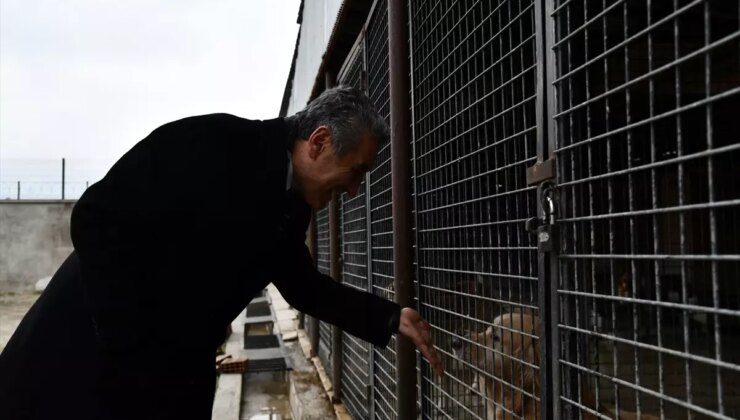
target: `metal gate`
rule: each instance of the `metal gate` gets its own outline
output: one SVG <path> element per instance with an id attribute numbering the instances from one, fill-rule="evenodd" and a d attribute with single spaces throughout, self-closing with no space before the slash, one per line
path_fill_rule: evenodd
<path id="1" fill-rule="evenodd" d="M 342 238 L 343 242 L 342 257 L 342 272 L 344 284 L 369 292 L 368 272 L 367 197 L 366 190 L 367 182 L 363 181 L 355 197 L 350 197 L 344 193 L 342 197 Z M 368 419 L 370 415 L 371 369 L 372 367 L 371 352 L 372 345 L 343 332 L 343 348 L 342 399 L 350 412 L 355 418 Z M 355 46 L 338 77 L 339 83 L 363 89 L 366 84 L 365 71 L 364 44 L 360 41 Z"/>
<path id="2" fill-rule="evenodd" d="M 513 407 L 497 404 L 502 396 L 518 398 L 534 406 L 539 397 L 536 380 L 539 367 L 531 350 L 537 346 L 538 334 L 532 321 L 538 315 L 536 247 L 523 222 L 536 214 L 536 189 L 526 185 L 525 171 L 536 159 L 536 63 L 534 1 L 431 2 L 411 1 L 413 135 L 417 224 L 418 300 L 422 315 L 432 323 L 434 340 L 445 362 L 447 373 L 440 381 L 424 362 L 421 377 L 422 418 L 493 418 L 495 407 L 516 416 Z M 511 344 L 508 348 L 495 345 L 501 340 Z"/>
<path id="3" fill-rule="evenodd" d="M 558 170 L 560 253 L 558 272 L 561 402 L 564 418 L 575 418 L 587 413 L 614 416 L 618 413 L 636 412 L 669 418 L 740 417 L 740 358 L 736 334 L 740 325 L 740 245 L 738 241 L 740 193 L 736 163 L 740 157 L 737 129 L 740 86 L 739 4 L 735 1 L 578 1 L 554 1 L 553 16 L 555 63 L 552 82 L 557 100 L 554 112 Z"/>
<path id="4" fill-rule="evenodd" d="M 369 172 L 368 199 L 369 206 L 371 258 L 370 265 L 372 293 L 394 301 L 393 233 L 391 175 L 391 148 L 389 142 L 379 150 L 373 170 Z M 366 30 L 368 93 L 378 112 L 389 122 L 389 75 L 388 52 L 388 21 L 387 0 L 377 1 L 371 13 Z M 373 403 L 374 419 L 397 419 L 396 404 L 396 378 L 395 337 L 393 337 L 386 348 L 373 348 Z"/>

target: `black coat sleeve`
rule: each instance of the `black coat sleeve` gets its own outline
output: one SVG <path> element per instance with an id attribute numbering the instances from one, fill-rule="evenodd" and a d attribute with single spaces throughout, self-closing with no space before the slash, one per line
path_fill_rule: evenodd
<path id="1" fill-rule="evenodd" d="M 391 335 L 398 330 L 400 311 L 399 305 L 375 295 L 342 285 L 331 278 L 317 271 L 313 264 L 307 247 L 302 243 L 294 243 L 287 254 L 290 255 L 283 267 L 279 268 L 273 282 L 285 298 L 294 308 L 339 327 L 345 331 L 377 346 L 385 347 L 388 343 Z"/>

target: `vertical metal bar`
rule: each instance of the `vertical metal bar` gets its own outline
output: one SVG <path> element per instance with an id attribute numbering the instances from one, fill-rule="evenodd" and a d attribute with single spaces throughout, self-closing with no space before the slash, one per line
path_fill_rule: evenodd
<path id="1" fill-rule="evenodd" d="M 718 264 L 716 260 L 711 260 L 712 300 L 714 308 L 720 308 L 720 291 L 718 275 Z M 710 246 L 710 255 L 718 255 L 717 221 L 714 209 L 710 207 L 709 214 Z M 706 150 L 713 150 L 713 139 L 712 102 L 708 102 L 705 109 Z M 713 315 L 714 319 L 715 360 L 722 361 L 721 323 L 719 315 L 715 312 Z M 725 410 L 723 396 L 722 371 L 720 367 L 716 367 L 715 372 L 718 413 L 724 416 Z M 715 202 L 714 173 L 714 161 L 711 155 L 707 159 L 708 203 Z M 710 98 L 712 94 L 711 90 L 712 58 L 709 51 L 705 55 L 704 88 L 706 97 Z M 704 2 L 703 16 L 704 20 L 704 43 L 708 46 L 711 42 L 710 2 Z"/>
<path id="2" fill-rule="evenodd" d="M 63 201 L 65 198 L 65 187 L 66 167 L 66 159 L 62 157 L 62 169 L 61 198 Z"/>
<path id="3" fill-rule="evenodd" d="M 404 0 L 388 0 L 388 7 L 390 120 L 391 131 L 392 211 L 394 229 L 393 242 L 395 301 L 403 307 L 413 305 L 412 261 L 413 253 L 412 245 L 410 189 L 410 142 L 409 59 L 407 24 L 407 10 Z M 399 335 L 396 341 L 397 401 L 397 413 L 399 418 L 407 419 L 416 418 L 416 396 L 415 350 L 412 341 Z"/>
<path id="4" fill-rule="evenodd" d="M 547 63 L 546 59 L 547 43 L 547 37 L 545 33 L 547 14 L 543 9 L 546 5 L 542 2 L 535 2 L 535 25 L 537 73 L 536 110 L 537 144 L 537 159 L 538 163 L 546 160 L 549 156 L 547 149 L 548 94 Z M 541 326 L 540 331 L 540 346 L 541 360 L 546 361 L 558 358 L 552 354 L 553 343 L 551 338 L 553 330 L 551 304 L 554 296 L 550 293 L 551 272 L 550 267 L 550 254 L 538 250 L 538 302 Z M 540 394 L 541 418 L 553 418 L 553 365 L 544 361 L 540 367 L 540 375 L 541 381 Z M 542 188 L 537 189 L 537 216 L 544 219 Z"/>
<path id="5" fill-rule="evenodd" d="M 329 221 L 330 243 L 330 265 L 331 275 L 334 280 L 341 283 L 342 281 L 341 273 L 340 246 L 340 233 L 339 218 L 340 204 L 338 195 L 335 194 L 330 204 Z M 332 374 L 332 382 L 334 390 L 334 401 L 341 401 L 342 359 L 342 332 L 340 328 L 332 325 L 332 348 L 331 352 Z"/>
<path id="6" fill-rule="evenodd" d="M 417 300 L 417 308 L 423 317 L 427 318 L 422 308 L 421 283 L 421 270 L 419 270 L 419 225 L 417 191 L 417 160 L 415 124 L 416 123 L 414 101 L 415 90 L 414 73 L 414 50 L 412 9 L 411 0 L 407 4 L 407 23 L 409 30 L 408 37 L 409 53 L 410 99 L 410 144 L 411 142 L 412 168 L 411 176 L 412 182 L 412 187 L 411 191 L 412 195 L 413 238 L 415 246 L 415 252 L 413 256 L 414 266 L 414 277 L 416 280 L 414 290 L 414 295 Z M 417 395 L 417 409 L 422 419 L 429 415 L 425 411 L 426 406 L 423 401 L 423 395 L 428 394 L 429 390 L 423 379 L 421 354 L 418 354 L 416 362 L 416 378 L 419 395 Z"/>
<path id="7" fill-rule="evenodd" d="M 339 213 L 340 211 L 339 198 L 338 194 L 333 194 L 332 199 L 329 205 L 329 235 L 330 273 L 332 278 L 336 281 L 341 283 L 340 238 Z M 331 333 L 332 347 L 331 351 L 332 377 L 332 382 L 334 390 L 334 400 L 338 402 L 341 398 L 342 362 L 342 332 L 337 326 L 331 326 Z M 325 71 L 325 86 L 328 90 L 336 85 L 335 74 L 331 71 Z"/>
<path id="8" fill-rule="evenodd" d="M 315 317 L 309 316 L 306 324 L 308 336 L 310 344 L 310 354 L 312 358 L 318 355 L 319 339 L 319 322 Z M 316 227 L 316 212 L 313 213 L 309 227 L 309 249 L 313 258 L 314 264 L 316 264 L 318 256 L 318 245 Z"/>
<path id="9" fill-rule="evenodd" d="M 681 255 L 685 255 L 687 250 L 685 212 L 679 212 L 679 251 Z M 689 291 L 687 281 L 688 269 L 686 260 L 680 261 L 682 303 L 687 304 Z M 690 320 L 688 311 L 682 310 L 683 341 L 684 349 L 691 349 Z M 683 206 L 685 202 L 684 193 L 684 164 L 679 161 L 677 171 L 678 206 Z M 684 374 L 686 378 L 686 401 L 691 404 L 693 400 L 691 369 L 691 363 L 687 357 L 684 362 Z M 682 75 L 680 66 L 675 66 L 674 71 L 675 103 L 678 108 L 682 101 L 682 90 L 681 83 Z M 676 154 L 680 157 L 684 151 L 681 112 L 676 117 Z M 677 19 L 673 19 L 673 60 L 680 59 L 680 51 L 679 40 L 681 34 Z M 689 420 L 693 419 L 693 412 L 687 408 L 685 417 Z M 679 9 L 678 0 L 673 0 L 673 7 L 674 11 Z"/>
<path id="10" fill-rule="evenodd" d="M 367 255 L 366 282 L 367 292 L 373 293 L 372 242 L 371 196 L 371 177 L 369 171 L 365 177 L 365 198 L 366 220 L 366 249 Z M 367 373 L 368 382 L 367 386 L 368 390 L 367 400 L 369 404 L 368 409 L 368 414 L 370 418 L 375 418 L 375 390 L 374 382 L 375 354 L 376 350 L 370 345 L 369 352 L 368 375 Z M 362 53 L 361 78 L 360 85 L 362 90 L 369 95 L 368 58 L 367 25 L 367 21 L 362 30 Z M 371 9 L 369 16 L 373 13 Z"/>
<path id="11" fill-rule="evenodd" d="M 314 211 L 312 211 L 311 217 L 307 231 L 307 244 L 314 266 L 316 265 L 316 238 L 315 234 L 316 216 Z M 309 326 L 306 325 L 306 316 L 304 312 L 299 312 L 298 317 L 298 329 L 305 329 Z"/>
<path id="12" fill-rule="evenodd" d="M 553 244 L 554 252 L 548 253 L 538 251 L 539 301 L 541 326 L 540 330 L 541 370 L 541 387 L 540 394 L 542 411 L 541 418 L 561 419 L 560 400 L 560 386 L 561 382 L 559 377 L 560 339 L 557 326 L 559 321 L 558 264 L 556 253 L 560 246 L 559 241 Z M 554 116 L 556 109 L 556 97 L 553 82 L 556 76 L 556 63 L 553 48 L 555 41 L 555 23 L 551 13 L 555 8 L 555 0 L 536 1 L 535 19 L 537 66 L 537 153 L 538 161 L 555 158 L 555 152 L 557 145 L 557 134 Z M 539 217 L 544 217 L 542 188 L 538 188 L 537 198 L 538 204 L 537 213 Z"/>
<path id="13" fill-rule="evenodd" d="M 21 182 L 19 181 L 17 181 L 17 199 L 20 200 L 21 194 Z"/>

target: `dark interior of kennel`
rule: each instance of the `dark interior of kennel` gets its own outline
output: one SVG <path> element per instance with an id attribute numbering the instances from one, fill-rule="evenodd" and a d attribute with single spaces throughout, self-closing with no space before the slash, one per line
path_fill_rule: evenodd
<path id="1" fill-rule="evenodd" d="M 740 43 L 738 39 L 738 1 L 562 1 L 554 15 L 555 28 L 557 156 L 560 198 L 561 248 L 559 284 L 562 394 L 568 414 L 582 413 L 580 390 L 595 389 L 598 401 L 627 410 L 678 418 L 720 415 L 740 416 L 740 354 L 737 350 L 740 327 L 740 249 L 738 211 L 740 192 L 736 163 L 740 157 L 737 127 L 740 104 Z"/>

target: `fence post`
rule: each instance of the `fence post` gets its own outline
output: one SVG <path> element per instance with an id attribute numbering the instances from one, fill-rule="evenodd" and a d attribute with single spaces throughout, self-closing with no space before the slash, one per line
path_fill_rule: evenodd
<path id="1" fill-rule="evenodd" d="M 341 270 L 340 227 L 339 225 L 340 213 L 340 202 L 338 194 L 334 194 L 330 203 L 329 216 L 330 267 L 330 274 L 333 279 L 338 282 L 342 283 Z M 333 394 L 334 402 L 341 401 L 342 359 L 343 347 L 342 336 L 342 330 L 336 326 L 332 326 L 331 330 L 332 336 L 332 351 L 331 355 Z M 333 72 L 327 70 L 325 73 L 325 87 L 328 89 L 335 86 L 336 82 Z"/>
<path id="2" fill-rule="evenodd" d="M 61 194 L 61 199 L 64 200 L 65 198 L 65 186 L 66 166 L 66 162 L 65 158 L 62 158 L 62 173 Z"/>
<path id="3" fill-rule="evenodd" d="M 391 150 L 392 217 L 394 228 L 393 243 L 394 277 L 394 287 L 396 302 L 403 307 L 413 306 L 413 238 L 411 213 L 410 130 L 410 73 L 408 37 L 407 25 L 408 21 L 406 2 L 401 0 L 388 0 L 389 71 Z M 397 399 L 397 413 L 399 418 L 406 419 L 416 418 L 416 353 L 413 343 L 405 337 L 398 335 L 396 341 Z"/>
<path id="4" fill-rule="evenodd" d="M 560 345 L 557 324 L 559 319 L 558 284 L 558 261 L 556 256 L 560 245 L 554 232 L 558 227 L 552 225 L 554 216 L 547 207 L 556 200 L 554 189 L 556 182 L 556 157 L 554 153 L 555 129 L 553 116 L 554 110 L 554 90 L 552 89 L 555 71 L 552 47 L 554 40 L 553 24 L 549 13 L 554 7 L 552 0 L 535 2 L 535 33 L 537 69 L 536 115 L 537 129 L 537 162 L 527 169 L 527 185 L 537 185 L 537 217 L 528 228 L 535 236 L 535 242 L 537 246 L 538 276 L 538 300 L 540 323 L 540 350 L 542 362 L 540 368 L 540 382 L 541 418 L 553 419 L 557 420 L 561 418 L 559 400 L 560 390 L 559 365 Z M 549 241 L 542 242 L 539 235 L 544 232 L 548 234 Z"/>
<path id="5" fill-rule="evenodd" d="M 17 199 L 20 200 L 21 194 L 21 181 L 17 181 Z"/>
<path id="6" fill-rule="evenodd" d="M 311 349 L 310 354 L 312 358 L 318 355 L 319 345 L 319 322 L 315 317 L 309 316 L 306 323 L 304 320 L 304 326 L 306 327 Z M 316 265 L 317 257 L 316 219 L 316 215 L 313 211 L 309 227 L 309 233 L 308 237 L 309 241 L 309 249 L 315 266 Z"/>

